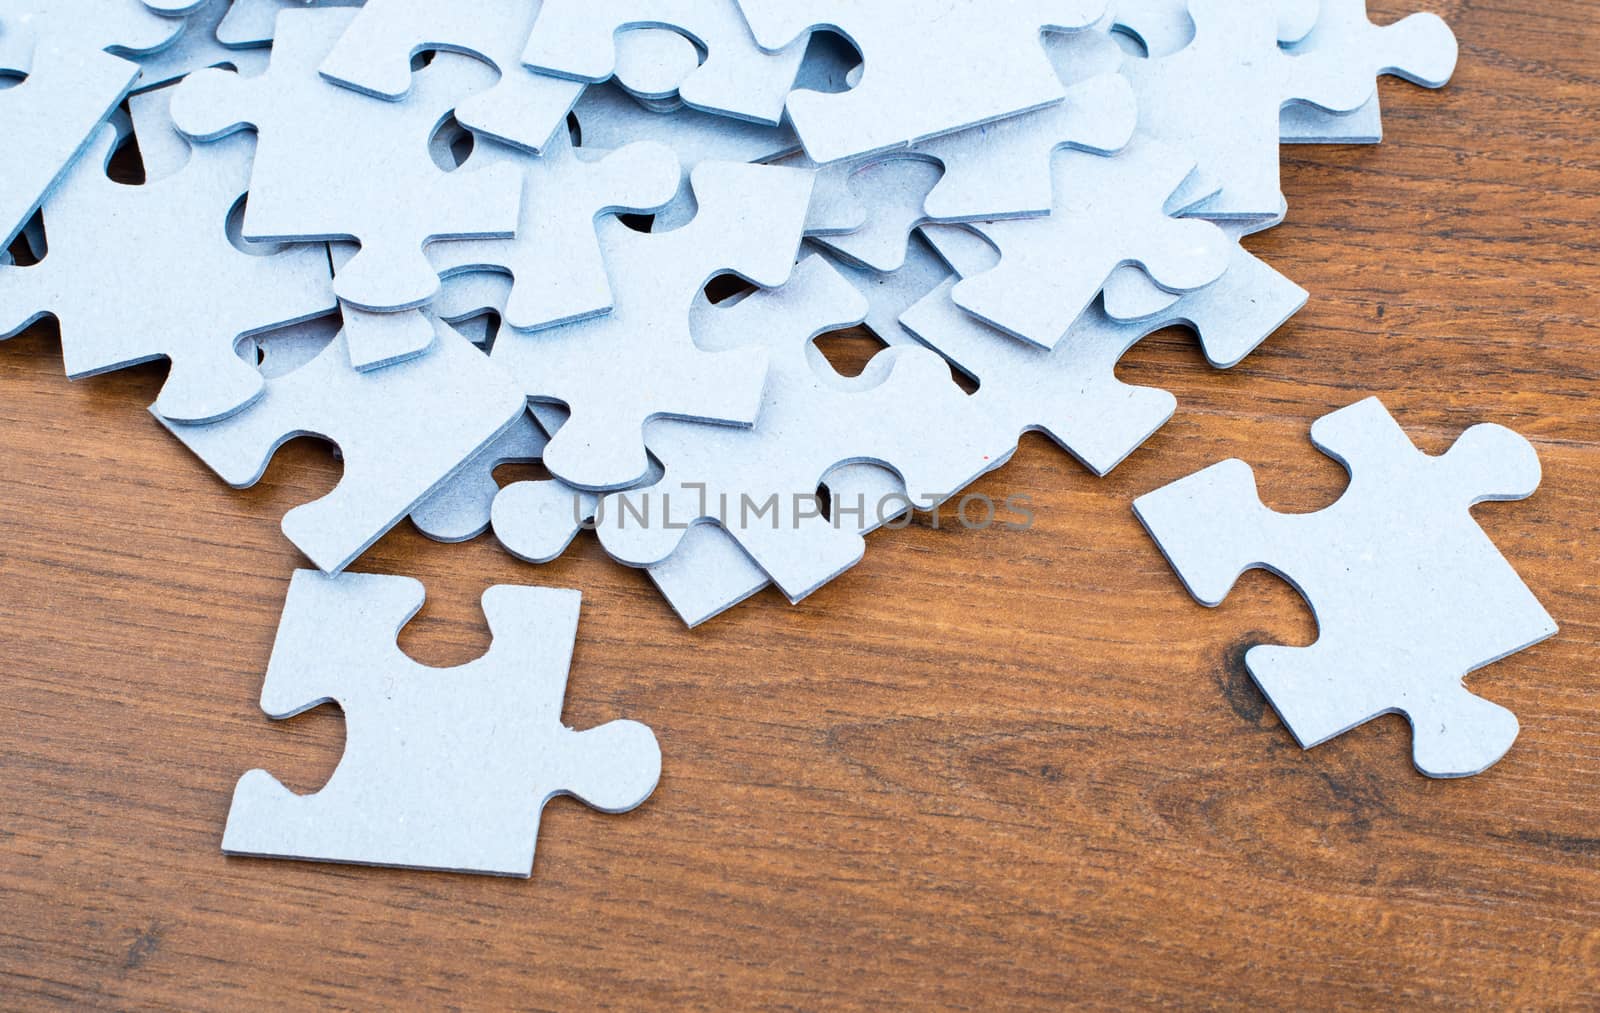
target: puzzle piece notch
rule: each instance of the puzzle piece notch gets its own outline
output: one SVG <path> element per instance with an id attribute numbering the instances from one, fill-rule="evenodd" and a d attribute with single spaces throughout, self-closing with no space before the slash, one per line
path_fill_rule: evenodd
<path id="1" fill-rule="evenodd" d="M 918 0 L 880 0 L 869 5 L 849 0 L 738 0 L 758 43 L 770 52 L 802 41 L 813 31 L 832 29 L 852 41 L 866 61 L 860 79 L 851 90 L 833 94 L 798 90 L 788 97 L 788 113 L 811 158 L 821 164 L 867 155 L 1060 103 L 1066 94 L 1039 41 L 1042 31 L 1077 31 L 1093 25 L 1104 11 L 1104 0 L 1035 0 L 998 6 L 985 0 L 946 0 L 933 6 Z"/>
<path id="2" fill-rule="evenodd" d="M 1263 567 L 1283 577 L 1307 600 L 1319 624 L 1319 639 L 1308 648 L 1256 646 L 1246 654 L 1247 668 L 1298 741 L 1308 749 L 1384 713 L 1403 712 L 1412 724 L 1414 764 L 1429 777 L 1460 777 L 1482 772 L 1506 753 L 1518 732 L 1513 714 L 1469 693 L 1461 683 L 1466 674 L 1555 634 L 1556 625 L 1469 513 L 1474 503 L 1530 497 L 1541 479 L 1537 454 L 1527 440 L 1498 425 L 1470 428 L 1445 455 L 1433 458 L 1417 450 L 1378 400 L 1370 398 L 1319 420 L 1312 428 L 1312 443 L 1351 471 L 1351 486 L 1333 506 L 1314 514 L 1280 515 L 1261 504 L 1250 467 L 1237 460 L 1222 463 L 1136 500 L 1135 511 L 1193 595 L 1207 606 L 1222 602 L 1242 572 Z"/>
<path id="3" fill-rule="evenodd" d="M 805 42 L 765 51 L 757 44 L 733 0 L 612 0 L 599 14 L 588 0 L 544 0 L 522 56 L 523 64 L 544 73 L 595 84 L 610 79 L 627 64 L 619 59 L 618 38 L 630 29 L 665 28 L 684 35 L 705 52 L 705 59 L 678 85 L 678 94 L 688 107 L 775 126 L 782 121 L 785 102 L 805 57 Z"/>
<path id="4" fill-rule="evenodd" d="M 245 222 L 246 238 L 278 242 L 355 240 L 362 249 L 335 277 L 335 292 L 346 304 L 377 313 L 424 307 L 438 291 L 439 281 L 421 247 L 444 238 L 509 238 L 516 232 L 522 181 L 513 166 L 492 165 L 476 171 L 445 172 L 434 163 L 426 144 L 457 102 L 492 82 L 493 70 L 459 54 L 442 53 L 414 78 L 413 92 L 403 102 L 379 102 L 323 80 L 315 68 L 358 12 L 338 8 L 282 12 L 268 72 L 251 79 L 218 70 L 201 71 L 179 85 L 170 105 L 174 124 L 194 141 L 211 141 L 253 126 L 259 137 Z M 339 157 L 354 152 L 355 162 L 330 172 L 326 139 L 337 136 Z"/>
<path id="5" fill-rule="evenodd" d="M 520 390 L 478 350 L 447 325 L 434 320 L 439 335 L 431 353 L 373 372 L 351 370 L 347 342 L 342 333 L 306 366 L 267 382 L 265 394 L 247 410 L 209 425 L 186 425 L 162 419 L 163 424 L 230 485 L 245 489 L 260 480 L 278 446 L 298 436 L 316 435 L 334 442 L 342 453 L 346 470 L 335 489 L 319 500 L 293 508 L 283 518 L 283 533 L 323 572 L 338 573 L 450 478 L 464 464 L 520 417 L 526 406 Z"/>
<path id="6" fill-rule="evenodd" d="M 672 417 L 747 428 L 756 421 L 766 370 L 765 354 L 752 348 L 714 354 L 697 347 L 689 328 L 689 309 L 711 278 L 731 272 L 760 287 L 782 286 L 792 271 L 811 194 L 811 175 L 795 169 L 702 161 L 691 175 L 699 210 L 691 223 L 670 233 L 637 233 L 613 218 L 602 219 L 598 229 L 603 256 L 613 280 L 615 305 L 609 314 L 535 332 L 500 335 L 491 357 L 521 383 L 529 399 L 566 405 L 572 415 L 546 448 L 545 466 L 555 475 L 577 488 L 602 491 L 630 488 L 649 471 L 642 430 L 651 419 Z"/>
<path id="7" fill-rule="evenodd" d="M 444 543 L 467 542 L 483 534 L 490 526 L 492 506 L 500 490 L 493 472 L 503 465 L 515 463 L 533 463 L 540 460 L 549 438 L 532 416 L 525 413 L 509 428 L 460 469 L 452 479 L 411 512 L 411 521 L 427 538 Z"/>
<path id="8" fill-rule="evenodd" d="M 51 233 L 47 256 L 37 265 L 0 271 L 0 290 L 7 304 L 32 310 L 21 322 L 0 320 L 0 331 L 13 333 L 49 312 L 59 318 L 66 374 L 74 380 L 166 357 L 172 368 L 153 409 L 171 420 L 199 423 L 223 419 L 252 403 L 263 391 L 262 377 L 234 354 L 240 338 L 322 315 L 334 308 L 327 258 L 319 249 L 285 250 L 265 257 L 242 253 L 228 240 L 226 225 L 230 211 L 244 195 L 250 171 L 252 140 L 242 137 L 191 152 L 187 165 L 174 175 L 137 187 L 113 183 L 103 172 L 117 144 L 117 130 L 106 124 L 45 205 Z M 104 276 L 106 264 L 118 265 L 109 283 Z"/>
<path id="9" fill-rule="evenodd" d="M 221 847 L 228 854 L 394 866 L 527 877 L 532 870 L 541 812 L 551 798 L 568 794 L 603 812 L 622 813 L 638 807 L 652 794 L 660 776 L 660 748 L 649 727 L 621 720 L 580 732 L 563 726 L 561 716 L 580 607 L 578 592 L 502 585 L 488 589 L 481 602 L 494 641 L 479 660 L 442 671 L 418 664 L 399 650 L 395 636 L 425 602 L 423 586 L 410 578 L 351 573 L 333 578 L 302 569 L 293 578 L 262 691 L 262 708 L 272 719 L 287 719 L 330 700 L 342 707 L 346 726 L 345 753 L 329 781 L 315 794 L 298 797 L 263 769 L 247 772 L 236 787 Z"/>
<path id="10" fill-rule="evenodd" d="M 1222 277 L 1230 257 L 1228 239 L 1214 224 L 1196 219 L 1177 219 L 1165 214 L 1167 200 L 1185 183 L 1195 167 L 1192 160 L 1173 149 L 1141 135 L 1116 156 L 1108 157 L 1069 151 L 1056 155 L 1056 207 L 1049 218 L 981 223 L 969 226 L 1000 250 L 1000 263 L 992 270 L 964 278 L 953 292 L 956 303 L 983 321 L 1018 338 L 1052 349 L 1093 301 L 1117 267 L 1138 264 L 1161 288 L 1180 293 L 1202 288 Z"/>

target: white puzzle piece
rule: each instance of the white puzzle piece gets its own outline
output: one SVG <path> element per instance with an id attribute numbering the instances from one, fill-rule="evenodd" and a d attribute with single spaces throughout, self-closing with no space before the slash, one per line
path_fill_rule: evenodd
<path id="1" fill-rule="evenodd" d="M 773 360 L 760 419 L 753 429 L 714 428 L 670 420 L 656 421 L 647 430 L 647 443 L 667 468 L 664 481 L 652 487 L 614 494 L 603 500 L 596 522 L 603 546 L 618 560 L 639 567 L 663 562 L 678 548 L 685 525 L 715 522 L 726 528 L 792 601 L 800 600 L 859 561 L 865 548 L 857 525 L 834 525 L 815 508 L 814 493 L 825 475 L 842 464 L 872 462 L 895 470 L 915 503 L 938 504 L 1002 462 L 991 426 L 973 409 L 939 357 L 914 346 L 885 350 L 856 385 L 821 372 L 827 362 L 808 351 L 817 335 L 861 322 L 867 310 L 865 299 L 820 257 L 809 257 L 796 268 L 794 278 L 780 290 L 756 293 L 729 308 L 715 307 L 700 316 L 699 341 L 706 347 L 762 347 Z M 924 423 L 929 417 L 941 420 L 938 439 L 930 439 Z"/>
<path id="2" fill-rule="evenodd" d="M 0 270 L 0 333 L 15 333 L 48 312 L 60 320 L 63 357 L 68 377 L 78 379 L 160 358 L 171 360 L 171 371 L 153 410 L 175 421 L 204 422 L 226 417 L 254 401 L 263 391 L 262 377 L 234 353 L 240 338 L 328 313 L 335 305 L 326 255 L 318 248 L 300 248 L 263 256 L 243 253 L 230 244 L 226 230 L 228 216 L 248 185 L 253 142 L 244 136 L 195 150 L 183 170 L 138 187 L 111 182 L 103 171 L 115 148 L 116 130 L 103 125 L 89 149 L 54 190 L 44 209 L 49 221 L 49 252 L 37 266 Z M 10 318 L 10 309 L 23 311 L 22 319 Z"/>
<path id="3" fill-rule="evenodd" d="M 613 217 L 600 220 L 600 246 L 612 279 L 615 303 L 612 313 L 537 332 L 502 334 L 495 343 L 492 359 L 517 379 L 530 399 L 564 404 L 572 415 L 547 447 L 545 464 L 552 473 L 575 486 L 597 491 L 629 488 L 649 470 L 642 429 L 649 420 L 666 416 L 749 427 L 756 419 L 766 372 L 765 354 L 754 348 L 715 354 L 697 348 L 689 328 L 689 309 L 705 285 L 718 274 L 732 272 L 761 287 L 783 285 L 792 270 L 811 189 L 810 174 L 782 168 L 704 161 L 692 175 L 700 212 L 690 224 L 669 233 L 636 233 Z"/>
<path id="4" fill-rule="evenodd" d="M 788 113 L 810 157 L 821 164 L 875 153 L 1060 103 L 1066 95 L 1040 43 L 1042 31 L 1077 31 L 1093 25 L 1104 10 L 1104 0 L 1023 0 L 998 5 L 989 0 L 874 0 L 738 0 L 759 44 L 772 53 L 804 40 L 813 30 L 836 29 L 864 54 L 864 71 L 854 87 L 844 92 L 795 91 L 788 98 Z"/>
<path id="5" fill-rule="evenodd" d="M 1241 228 L 1234 222 L 1220 226 L 1234 241 L 1228 267 L 1218 281 L 1183 297 L 1160 290 L 1137 268 L 1123 268 L 1110 277 L 1103 294 L 1106 313 L 1114 320 L 1138 322 L 1155 318 L 1171 320 L 1175 313 L 1205 336 L 1203 347 L 1211 366 L 1227 369 L 1239 363 L 1305 305 L 1310 294 L 1239 244 Z"/>
<path id="6" fill-rule="evenodd" d="M 0 250 L 8 247 L 47 197 L 53 185 L 78 158 L 99 125 L 106 121 L 138 76 L 138 68 L 127 61 L 96 49 L 79 49 L 46 44 L 35 49 L 28 60 L 31 70 L 20 84 L 0 91 L 0 135 L 6 139 L 0 150 Z"/>
<path id="7" fill-rule="evenodd" d="M 1292 56 L 1279 48 L 1279 0 L 1189 0 L 1189 11 L 1195 25 L 1195 38 L 1184 50 L 1156 59 L 1127 59 L 1123 69 L 1138 96 L 1142 131 L 1194 153 L 1202 169 L 1225 182 L 1223 191 L 1203 208 L 1207 218 L 1257 218 L 1277 216 L 1283 203 L 1279 174 L 1280 119 L 1284 106 L 1298 101 L 1335 114 L 1358 111 L 1377 91 L 1370 65 L 1331 50 Z"/>
<path id="8" fill-rule="evenodd" d="M 369 0 L 319 66 L 321 74 L 330 81 L 387 100 L 401 100 L 412 90 L 412 57 L 427 50 L 461 53 L 484 61 L 499 72 L 498 82 L 462 100 L 455 110 L 456 118 L 465 126 L 511 145 L 538 153 L 564 126 L 565 118 L 583 90 L 582 84 L 535 73 L 520 65 L 520 53 L 541 5 L 527 0 L 453 0 L 447 3 L 424 3 L 417 0 Z"/>
<path id="9" fill-rule="evenodd" d="M 264 769 L 247 772 L 236 786 L 222 842 L 226 854 L 518 876 L 531 876 L 542 808 L 556 795 L 571 795 L 604 812 L 622 813 L 640 806 L 653 792 L 660 775 L 661 752 L 651 729 L 630 720 L 577 732 L 561 722 L 581 597 L 576 591 L 500 585 L 487 590 L 481 602 L 494 641 L 479 660 L 445 670 L 413 662 L 396 644 L 397 634 L 424 604 L 425 590 L 414 578 L 360 574 L 331 577 L 303 570 L 293 576 L 260 699 L 267 716 L 281 721 L 331 701 L 344 712 L 345 752 L 330 780 L 313 795 L 295 795 Z"/>
<path id="10" fill-rule="evenodd" d="M 431 353 L 372 373 L 352 370 L 342 335 L 303 368 L 267 382 L 265 395 L 248 409 L 217 423 L 191 426 L 162 419 L 167 428 L 229 484 L 242 489 L 259 481 L 277 447 L 299 435 L 316 435 L 334 442 L 343 454 L 344 474 L 334 490 L 319 500 L 293 508 L 283 517 L 283 532 L 320 570 L 338 573 L 451 477 L 455 471 L 519 418 L 525 408 L 521 392 L 471 344 L 440 321 L 439 336 Z"/>
<path id="11" fill-rule="evenodd" d="M 1414 14 L 1393 25 L 1378 28 L 1367 19 L 1366 0 L 1321 0 L 1321 12 L 1313 32 L 1287 50 L 1298 57 L 1312 53 L 1332 53 L 1369 71 L 1373 77 L 1392 75 L 1433 90 L 1444 86 L 1453 75 L 1460 51 L 1453 33 L 1442 19 L 1431 13 Z M 1377 93 L 1355 113 L 1334 114 L 1305 103 L 1291 103 L 1285 107 L 1279 125 L 1284 142 L 1328 144 L 1349 143 L 1379 143 L 1382 138 L 1381 109 Z"/>
<path id="12" fill-rule="evenodd" d="M 512 284 L 505 302 L 499 309 L 507 326 L 517 330 L 536 330 L 604 314 L 612 308 L 611 288 L 595 229 L 598 217 L 620 213 L 649 214 L 670 202 L 679 190 L 679 165 L 669 147 L 643 141 L 612 152 L 574 150 L 563 130 L 538 158 L 488 140 L 478 144 L 469 165 L 510 165 L 523 177 L 522 214 L 515 238 L 453 241 L 431 245 L 428 259 L 440 276 L 493 270 L 511 275 Z"/>
<path id="13" fill-rule="evenodd" d="M 493 81 L 493 70 L 469 58 L 444 52 L 415 76 L 414 88 L 403 102 L 381 102 L 326 82 L 315 69 L 356 12 L 341 10 L 305 10 L 280 14 L 268 73 L 251 79 L 218 69 L 199 72 L 178 86 L 171 105 L 173 120 L 193 140 L 210 141 L 253 126 L 259 138 L 244 228 L 248 239 L 276 241 L 357 240 L 362 250 L 335 275 L 335 290 L 341 300 L 357 308 L 380 312 L 424 307 L 438 291 L 439 280 L 421 248 L 436 239 L 511 237 L 517 226 L 522 181 L 513 166 L 495 165 L 476 171 L 444 172 L 430 158 L 427 142 L 458 101 Z"/>
<path id="14" fill-rule="evenodd" d="M 1228 238 L 1211 223 L 1167 216 L 1166 203 L 1194 169 L 1193 163 L 1180 152 L 1141 136 L 1114 158 L 1070 151 L 1056 155 L 1057 205 L 1050 218 L 986 223 L 971 226 L 1001 251 L 996 268 L 966 278 L 954 289 L 955 302 L 979 318 L 1019 338 L 1047 348 L 1053 347 L 1100 292 L 1112 272 L 1126 264 L 1137 264 L 1163 288 L 1176 292 L 1194 291 L 1215 281 L 1225 271 L 1229 256 Z"/>
<path id="15" fill-rule="evenodd" d="M 1261 505 L 1250 465 L 1232 459 L 1138 499 L 1135 511 L 1195 598 L 1212 607 L 1221 602 L 1244 571 L 1263 567 L 1283 577 L 1307 600 L 1318 622 L 1319 639 L 1310 647 L 1255 646 L 1245 656 L 1249 672 L 1302 747 L 1310 748 L 1385 713 L 1403 713 L 1413 726 L 1413 760 L 1420 771 L 1434 777 L 1468 777 L 1496 763 L 1514 742 L 1519 726 L 1513 713 L 1466 690 L 1465 675 L 1555 634 L 1555 623 L 1471 516 L 1470 507 L 1484 501 L 1524 499 L 1536 491 L 1541 473 L 1537 454 L 1525 438 L 1497 425 L 1470 428 L 1445 455 L 1433 457 L 1418 451 L 1378 400 L 1370 398 L 1321 419 L 1312 428 L 1312 443 L 1350 471 L 1351 485 L 1335 505 L 1315 514 L 1283 515 Z"/>
<path id="16" fill-rule="evenodd" d="M 596 83 L 608 80 L 620 71 L 617 45 L 618 31 L 630 28 L 668 28 L 692 39 L 706 53 L 704 62 L 682 80 L 677 92 L 686 106 L 775 126 L 782 120 L 785 102 L 805 55 L 805 42 L 765 51 L 757 45 L 734 0 L 613 0 L 598 9 L 589 0 L 544 0 L 522 58 L 529 67 L 575 81 Z"/>

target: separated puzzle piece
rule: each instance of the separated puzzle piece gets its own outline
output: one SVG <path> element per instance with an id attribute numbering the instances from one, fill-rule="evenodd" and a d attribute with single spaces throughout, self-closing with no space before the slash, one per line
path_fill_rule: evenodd
<path id="1" fill-rule="evenodd" d="M 539 329 L 604 314 L 612 308 L 611 287 L 595 230 L 598 217 L 619 213 L 651 213 L 672 201 L 679 189 L 679 166 L 670 148 L 642 141 L 609 153 L 575 151 L 563 130 L 538 157 L 488 140 L 476 146 L 468 165 L 511 166 L 523 179 L 521 220 L 514 239 L 467 240 L 434 244 L 429 250 L 429 260 L 440 276 L 491 270 L 510 274 L 513 282 L 501 311 L 506 325 L 517 330 Z"/>
<path id="2" fill-rule="evenodd" d="M 1049 218 L 982 223 L 970 226 L 1001 252 L 996 268 L 964 278 L 954 291 L 955 302 L 978 318 L 1014 336 L 1046 348 L 1054 347 L 1096 297 L 1114 271 L 1127 264 L 1139 265 L 1161 288 L 1180 293 L 1203 288 L 1224 274 L 1229 258 L 1228 238 L 1214 225 L 1200 220 L 1172 218 L 1167 212 L 1170 201 L 1194 172 L 1193 162 L 1181 153 L 1141 135 L 1114 158 L 1070 151 L 1056 155 L 1056 207 Z"/>
<path id="3" fill-rule="evenodd" d="M 943 0 L 935 5 L 916 0 L 738 0 L 759 44 L 774 52 L 803 40 L 814 30 L 834 28 L 862 52 L 865 66 L 855 87 L 837 94 L 797 90 L 788 97 L 788 113 L 811 159 L 823 164 L 882 151 L 1060 103 L 1066 94 L 1040 43 L 1042 31 L 1076 31 L 1094 24 L 1104 11 L 1104 0 L 1023 0 L 996 5 L 988 0 Z"/>
<path id="4" fill-rule="evenodd" d="M 359 574 L 332 577 L 302 570 L 294 574 L 263 687 L 262 709 L 279 721 L 334 701 L 345 715 L 345 752 L 330 780 L 313 795 L 295 795 L 265 770 L 251 770 L 236 785 L 221 847 L 229 854 L 518 876 L 531 876 L 542 809 L 557 795 L 570 795 L 603 812 L 624 813 L 644 803 L 659 781 L 661 754 L 652 730 L 633 721 L 615 721 L 584 732 L 566 728 L 561 718 L 582 597 L 575 591 L 500 585 L 487 590 L 481 602 L 494 640 L 485 656 L 449 670 L 419 665 L 398 648 L 396 635 L 424 604 L 425 590 L 414 578 Z"/>
<path id="5" fill-rule="evenodd" d="M 704 62 L 682 80 L 677 93 L 689 107 L 775 126 L 782 120 L 785 102 L 805 55 L 806 41 L 762 51 L 733 0 L 612 0 L 598 9 L 586 0 L 544 0 L 521 60 L 531 68 L 576 81 L 596 83 L 610 79 L 622 69 L 618 51 L 619 34 L 630 28 L 668 28 L 687 37 L 706 53 Z"/>
<path id="6" fill-rule="evenodd" d="M 697 347 L 689 327 L 690 306 L 711 278 L 728 271 L 764 288 L 782 285 L 792 271 L 811 192 L 810 174 L 776 167 L 704 162 L 692 174 L 700 212 L 690 224 L 665 234 L 642 234 L 611 218 L 600 220 L 600 246 L 612 279 L 615 303 L 612 313 L 530 333 L 501 333 L 491 358 L 520 382 L 529 399 L 565 404 L 572 416 L 547 447 L 545 464 L 554 475 L 577 487 L 598 491 L 628 488 L 641 480 L 648 468 L 642 429 L 651 418 L 672 417 L 743 426 L 755 423 L 767 368 L 764 353 L 752 348 L 714 354 Z"/>
<path id="7" fill-rule="evenodd" d="M 477 348 L 437 320 L 438 336 L 430 353 L 377 371 L 359 372 L 350 368 L 345 337 L 339 336 L 308 364 L 284 376 L 267 380 L 265 393 L 250 409 L 208 425 L 187 425 L 163 419 L 165 426 L 231 486 L 246 488 L 260 480 L 278 446 L 300 435 L 316 435 L 336 443 L 344 459 L 344 474 L 334 490 L 317 501 L 291 509 L 282 520 L 283 533 L 322 571 L 339 572 L 409 513 L 524 413 L 523 394 Z"/>
<path id="8" fill-rule="evenodd" d="M 172 100 L 172 119 L 191 138 L 207 142 L 253 126 L 259 137 L 245 220 L 247 238 L 274 241 L 357 240 L 362 249 L 335 277 L 335 292 L 343 301 L 359 309 L 385 312 L 425 306 L 436 294 L 440 281 L 421 248 L 437 238 L 510 238 L 517 226 L 521 187 L 520 175 L 509 165 L 494 165 L 479 171 L 445 172 L 431 158 L 427 143 L 458 101 L 493 82 L 493 70 L 469 58 L 444 52 L 416 76 L 414 88 L 403 102 L 380 102 L 323 80 L 315 68 L 356 13 L 345 10 L 304 10 L 280 14 L 269 70 L 252 79 L 220 70 L 205 70 L 182 82 Z"/>
<path id="9" fill-rule="evenodd" d="M 1469 692 L 1461 682 L 1468 673 L 1555 634 L 1557 626 L 1469 513 L 1477 502 L 1528 498 L 1541 482 L 1537 453 L 1524 438 L 1498 425 L 1473 426 L 1440 458 L 1420 453 L 1377 399 L 1368 399 L 1320 419 L 1312 428 L 1312 443 L 1349 469 L 1352 483 L 1338 502 L 1317 514 L 1283 515 L 1262 506 L 1249 465 L 1229 460 L 1138 499 L 1135 511 L 1193 595 L 1205 605 L 1218 605 L 1244 571 L 1263 567 L 1283 577 L 1307 600 L 1319 624 L 1319 639 L 1308 648 L 1255 646 L 1245 656 L 1250 673 L 1302 747 L 1311 748 L 1382 714 L 1400 712 L 1411 722 L 1415 765 L 1431 777 L 1462 777 L 1480 772 L 1497 762 L 1511 746 L 1519 729 L 1514 714 Z"/>
<path id="10" fill-rule="evenodd" d="M 686 525 L 717 523 L 726 529 L 792 601 L 800 600 L 859 561 L 865 549 L 858 525 L 837 524 L 823 517 L 814 496 L 825 475 L 844 464 L 871 462 L 895 471 L 915 504 L 936 505 L 1001 463 L 994 427 L 952 380 L 940 357 L 915 346 L 883 351 L 856 384 L 826 371 L 826 360 L 810 350 L 819 334 L 860 323 L 867 301 L 821 257 L 808 257 L 781 290 L 755 293 L 730 308 L 715 307 L 701 315 L 698 337 L 704 347 L 763 348 L 772 362 L 760 418 L 753 429 L 714 428 L 677 421 L 654 422 L 645 440 L 667 469 L 658 485 L 606 497 L 596 519 L 602 544 L 619 562 L 647 567 L 668 559 L 679 547 Z M 940 420 L 936 432 L 927 427 L 927 419 Z"/>
<path id="11" fill-rule="evenodd" d="M 107 124 L 47 201 L 49 252 L 36 266 L 0 269 L 0 333 L 14 334 L 41 316 L 52 313 L 60 321 L 63 358 L 68 376 L 77 379 L 165 357 L 172 369 L 153 409 L 174 422 L 207 422 L 226 417 L 254 401 L 263 392 L 263 378 L 234 352 L 240 338 L 325 314 L 335 307 L 326 253 L 321 247 L 284 250 L 270 255 L 250 255 L 235 248 L 227 236 L 227 217 L 246 192 L 253 141 L 241 136 L 193 151 L 183 170 L 138 187 L 109 180 L 103 170 L 116 146 L 116 130 Z"/>

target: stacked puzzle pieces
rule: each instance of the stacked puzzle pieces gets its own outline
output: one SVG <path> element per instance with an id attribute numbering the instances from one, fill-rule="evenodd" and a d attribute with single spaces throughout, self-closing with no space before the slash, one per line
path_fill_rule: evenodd
<path id="1" fill-rule="evenodd" d="M 55 316 L 70 378 L 165 358 L 171 370 L 151 413 L 229 485 L 251 486 L 287 439 L 313 433 L 337 444 L 345 474 L 332 493 L 286 514 L 282 531 L 315 567 L 294 576 L 262 703 L 277 718 L 336 698 L 349 720 L 347 759 L 326 789 L 300 798 L 259 770 L 240 781 L 224 844 L 229 852 L 527 875 L 543 801 L 566 792 L 610 812 L 638 806 L 655 786 L 661 757 L 649 729 L 626 721 L 578 734 L 559 725 L 577 609 L 575 593 L 501 586 L 484 599 L 495 648 L 446 680 L 404 658 L 393 637 L 423 601 L 414 580 L 342 572 L 402 521 L 446 543 L 492 533 L 509 552 L 534 564 L 554 559 L 587 527 L 620 563 L 645 569 L 684 621 L 699 624 L 771 585 L 798 602 L 860 561 L 868 531 L 945 502 L 1011 457 L 1023 433 L 1040 430 L 1098 475 L 1116 468 L 1175 413 L 1173 396 L 1116 379 L 1118 359 L 1152 331 L 1186 325 L 1219 370 L 1238 364 L 1305 304 L 1306 292 L 1246 250 L 1243 238 L 1282 222 L 1281 143 L 1377 143 L 1381 74 L 1439 88 L 1453 75 L 1458 47 L 1447 25 L 1429 13 L 1376 27 L 1359 0 L 282 0 L 4 0 L 0 15 L 0 132 L 12 140 L 0 155 L 0 336 Z M 1323 517 L 1279 518 L 1260 507 L 1247 466 L 1232 461 L 1140 500 L 1136 511 L 1197 597 L 1215 605 L 1242 570 L 1265 565 L 1293 579 L 1316 608 L 1325 635 L 1312 649 L 1257 648 L 1249 668 L 1305 746 L 1393 710 L 1413 718 L 1418 767 L 1441 777 L 1482 771 L 1510 747 L 1516 718 L 1462 688 L 1465 673 L 1554 632 L 1554 624 L 1466 512 L 1476 501 L 1531 495 L 1540 474 L 1531 446 L 1507 430 L 1479 426 L 1443 459 L 1420 455 L 1375 400 L 1318 422 L 1317 443 L 1353 468 L 1352 492 Z M 815 339 L 862 324 L 887 346 L 856 378 L 834 371 Z M 553 478 L 499 486 L 494 470 L 509 462 L 541 462 Z M 144 183 L 111 182 L 106 165 L 133 146 Z M 1357 576 L 1339 554 L 1371 558 L 1375 541 L 1393 548 Z M 1376 580 L 1398 600 L 1376 605 L 1361 590 Z M 1352 615 L 1386 609 L 1379 634 Z"/>

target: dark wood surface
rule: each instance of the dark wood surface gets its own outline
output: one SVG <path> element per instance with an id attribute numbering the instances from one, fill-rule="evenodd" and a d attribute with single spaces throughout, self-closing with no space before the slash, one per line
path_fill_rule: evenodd
<path id="1" fill-rule="evenodd" d="M 579 728 L 625 715 L 653 726 L 666 753 L 660 789 L 636 814 L 605 817 L 564 799 L 549 806 L 531 882 L 226 858 L 217 850 L 234 780 L 257 765 L 308 791 L 326 779 L 343 747 L 336 710 L 273 724 L 256 702 L 295 552 L 277 530 L 283 511 L 332 487 L 337 467 L 319 444 L 287 446 L 257 489 L 231 492 L 144 414 L 163 376 L 155 367 L 69 384 L 52 330 L 42 326 L 0 347 L 0 1007 L 410 1003 L 555 1007 L 678 1005 L 1058 1007 L 1065 1002 L 1311 1005 L 1471 1001 L 1521 1007 L 1600 1005 L 1600 590 L 1597 585 L 1600 221 L 1600 34 L 1590 0 L 1439 3 L 1464 43 L 1459 76 L 1439 94 L 1385 81 L 1386 145 L 1287 151 L 1288 224 L 1249 245 L 1314 293 L 1302 315 L 1236 371 L 1210 371 L 1185 332 L 1157 334 L 1130 355 L 1121 375 L 1177 393 L 1179 416 L 1109 480 L 1095 480 L 1039 437 L 980 489 L 1033 496 L 1039 521 L 1031 532 L 917 528 L 874 537 L 864 564 L 797 608 L 769 593 L 698 632 L 686 632 L 640 574 L 608 563 L 591 536 L 555 566 L 525 567 L 486 540 L 434 546 L 406 527 L 385 538 L 356 568 L 421 577 L 431 597 L 401 643 L 422 662 L 461 663 L 487 646 L 477 597 L 492 583 L 522 582 L 581 588 L 586 596 L 565 718 Z M 1297 748 L 1242 669 L 1248 644 L 1314 640 L 1309 610 L 1282 582 L 1253 573 L 1216 612 L 1192 603 L 1128 510 L 1133 497 L 1229 455 L 1255 462 L 1269 506 L 1315 510 L 1339 495 L 1344 472 L 1308 444 L 1313 419 L 1376 392 L 1422 448 L 1437 454 L 1476 421 L 1507 423 L 1539 446 L 1546 482 L 1531 501 L 1481 506 L 1475 514 L 1562 626 L 1559 637 L 1477 673 L 1470 686 L 1519 714 L 1523 735 L 1503 763 L 1473 780 L 1433 782 L 1412 770 L 1405 721 L 1386 717 L 1306 754 Z"/>

